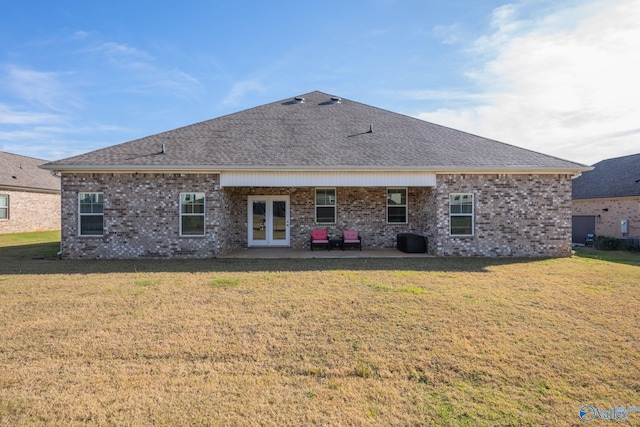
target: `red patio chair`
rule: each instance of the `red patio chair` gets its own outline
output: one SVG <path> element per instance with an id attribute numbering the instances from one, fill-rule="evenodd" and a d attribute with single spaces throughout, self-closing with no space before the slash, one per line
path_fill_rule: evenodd
<path id="1" fill-rule="evenodd" d="M 312 230 L 311 235 L 310 246 L 312 251 L 314 250 L 314 246 L 319 246 L 326 245 L 328 251 L 330 248 L 330 246 L 326 230 Z"/>
<path id="2" fill-rule="evenodd" d="M 361 238 L 358 231 L 354 230 L 343 230 L 343 241 L 342 248 L 343 251 L 346 245 L 357 247 L 361 252 Z"/>

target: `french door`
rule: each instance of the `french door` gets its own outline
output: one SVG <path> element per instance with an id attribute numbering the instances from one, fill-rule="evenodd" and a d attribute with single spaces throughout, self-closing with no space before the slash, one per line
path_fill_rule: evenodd
<path id="1" fill-rule="evenodd" d="M 248 246 L 264 246 L 268 247 L 277 246 L 290 246 L 290 233 L 289 220 L 290 216 L 289 207 L 290 203 L 289 196 L 248 196 Z"/>

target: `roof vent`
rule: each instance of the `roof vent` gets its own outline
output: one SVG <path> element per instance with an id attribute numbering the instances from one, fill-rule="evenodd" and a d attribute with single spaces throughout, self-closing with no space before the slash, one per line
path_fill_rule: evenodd
<path id="1" fill-rule="evenodd" d="M 306 98 L 298 96 L 294 98 L 295 102 L 298 103 L 304 103 L 305 99 Z"/>
<path id="2" fill-rule="evenodd" d="M 333 103 L 341 103 L 341 98 L 339 97 L 331 97 L 332 104 Z"/>

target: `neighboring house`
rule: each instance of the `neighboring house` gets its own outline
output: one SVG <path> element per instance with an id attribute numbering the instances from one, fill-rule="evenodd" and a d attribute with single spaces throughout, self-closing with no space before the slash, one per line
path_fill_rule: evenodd
<path id="1" fill-rule="evenodd" d="M 48 161 L 8 153 L 0 151 L 0 234 L 60 229 L 61 224 L 60 205 L 60 178 L 50 171 L 41 169 L 38 167 Z"/>
<path id="2" fill-rule="evenodd" d="M 398 233 L 415 232 L 428 237 L 428 252 L 435 255 L 486 256 L 569 256 L 571 252 L 571 178 L 590 167 L 469 134 L 317 91 L 44 165 L 62 174 L 62 257 L 73 258 L 209 257 L 244 247 L 278 247 L 309 248 L 310 230 L 321 228 L 338 237 L 345 228 L 359 230 L 364 248 L 394 248 Z"/>
<path id="3" fill-rule="evenodd" d="M 640 154 L 621 157 L 604 160 L 593 165 L 593 170 L 586 172 L 574 180 L 572 197 L 573 219 L 573 229 L 572 242 L 577 243 L 585 243 L 586 233 L 593 233 L 604 236 L 623 238 L 640 238 Z"/>

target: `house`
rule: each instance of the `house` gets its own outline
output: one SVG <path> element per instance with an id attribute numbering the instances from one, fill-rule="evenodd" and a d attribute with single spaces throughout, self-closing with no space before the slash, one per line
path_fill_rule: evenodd
<path id="1" fill-rule="evenodd" d="M 43 165 L 62 174 L 62 257 L 71 258 L 212 257 L 232 250 L 250 247 L 276 247 L 309 248 L 310 230 L 320 228 L 337 237 L 346 228 L 359 230 L 365 248 L 394 248 L 398 233 L 418 233 L 428 238 L 428 253 L 443 256 L 569 256 L 571 252 L 571 179 L 589 167 L 345 99 L 317 91 Z"/>
<path id="2" fill-rule="evenodd" d="M 50 230 L 59 230 L 61 225 L 60 216 L 61 203 L 60 190 L 61 185 L 60 178 L 49 171 L 38 168 L 47 161 L 39 159 L 3 152 L 0 151 L 0 234 Z"/>
<path id="3" fill-rule="evenodd" d="M 604 236 L 622 238 L 640 238 L 640 154 L 621 157 L 604 160 L 593 165 L 593 170 L 586 172 L 574 180 L 572 198 L 573 218 L 573 227 L 572 242 L 579 244 L 585 243 L 586 233 L 593 233 Z"/>

